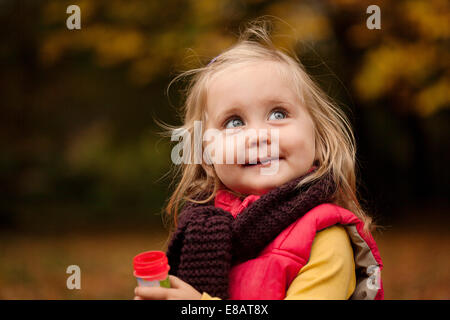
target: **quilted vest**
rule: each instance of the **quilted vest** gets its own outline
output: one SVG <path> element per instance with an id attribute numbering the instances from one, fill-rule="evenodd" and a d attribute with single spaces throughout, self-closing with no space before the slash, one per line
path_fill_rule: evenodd
<path id="1" fill-rule="evenodd" d="M 230 272 L 229 292 L 231 300 L 280 300 L 285 298 L 287 289 L 299 272 L 308 262 L 313 241 L 317 232 L 334 225 L 339 224 L 343 226 L 351 239 L 355 262 L 356 271 L 356 288 L 350 299 L 371 299 L 380 300 L 384 298 L 381 276 L 381 271 L 383 267 L 381 259 L 376 243 L 371 235 L 363 231 L 364 223 L 348 210 L 330 203 L 326 203 L 315 207 L 284 230 L 270 243 L 263 249 L 257 257 L 233 266 Z M 219 190 L 215 199 L 215 206 L 228 211 L 235 217 L 260 196 L 250 195 L 242 201 L 225 190 Z"/>

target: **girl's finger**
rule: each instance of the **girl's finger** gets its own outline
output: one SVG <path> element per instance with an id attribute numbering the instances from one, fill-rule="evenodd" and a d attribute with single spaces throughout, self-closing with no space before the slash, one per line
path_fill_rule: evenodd
<path id="1" fill-rule="evenodd" d="M 177 277 L 172 275 L 169 275 L 170 284 L 171 288 L 178 289 L 184 286 L 185 286 L 186 282 L 185 282 Z"/>
<path id="2" fill-rule="evenodd" d="M 137 287 L 135 290 L 135 295 L 145 299 L 160 300 L 164 300 L 168 299 L 169 290 L 168 288 L 158 287 Z"/>
<path id="3" fill-rule="evenodd" d="M 135 295 L 134 300 L 143 300 L 141 297 L 137 296 L 136 297 Z"/>

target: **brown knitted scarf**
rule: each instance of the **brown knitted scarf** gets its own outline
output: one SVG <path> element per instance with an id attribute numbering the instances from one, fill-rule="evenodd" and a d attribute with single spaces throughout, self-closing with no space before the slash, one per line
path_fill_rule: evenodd
<path id="1" fill-rule="evenodd" d="M 296 188 L 299 182 L 306 177 L 309 173 L 268 191 L 234 218 L 230 212 L 215 207 L 213 200 L 206 204 L 198 204 L 191 202 L 187 202 L 180 214 L 177 229 L 173 234 L 168 249 L 167 254 L 171 268 L 170 273 L 185 281 L 201 292 L 206 292 L 212 295 L 225 299 L 229 298 L 228 287 L 228 279 L 231 266 L 238 262 L 242 262 L 256 257 L 260 251 L 287 227 L 313 208 L 323 203 L 332 202 L 335 189 L 335 185 L 331 175 L 326 175 L 322 178 L 312 183 Z"/>

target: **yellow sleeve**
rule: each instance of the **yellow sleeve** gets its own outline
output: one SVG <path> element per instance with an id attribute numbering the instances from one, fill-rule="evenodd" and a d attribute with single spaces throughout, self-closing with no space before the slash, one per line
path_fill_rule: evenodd
<path id="1" fill-rule="evenodd" d="M 313 242 L 309 261 L 300 271 L 289 287 L 286 294 L 285 300 L 337 300 L 348 299 L 352 294 L 356 285 L 356 278 L 353 251 L 349 237 L 343 226 L 339 225 L 335 225 L 317 233 Z M 205 291 L 202 295 L 201 300 L 220 300 L 220 298 L 212 297 Z"/>
<path id="2" fill-rule="evenodd" d="M 204 292 L 203 293 L 201 299 L 202 300 L 221 300 L 220 298 L 216 297 L 211 297 L 208 293 Z"/>
<path id="3" fill-rule="evenodd" d="M 313 242 L 309 261 L 300 271 L 289 287 L 285 299 L 290 300 L 340 300 L 350 298 L 356 286 L 356 278 L 353 251 L 349 237 L 343 226 L 339 225 L 335 225 L 317 233 Z"/>

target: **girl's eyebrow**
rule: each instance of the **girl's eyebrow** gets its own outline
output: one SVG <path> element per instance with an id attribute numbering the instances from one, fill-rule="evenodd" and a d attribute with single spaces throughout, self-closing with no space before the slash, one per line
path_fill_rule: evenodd
<path id="1" fill-rule="evenodd" d="M 224 112 L 220 112 L 215 118 L 215 122 L 219 122 L 222 119 L 224 119 L 231 115 L 236 113 L 240 113 L 241 109 L 242 108 L 236 107 L 230 107 L 232 108 L 227 108 Z"/>
<path id="2" fill-rule="evenodd" d="M 290 102 L 286 100 L 276 99 L 269 99 L 264 102 L 268 105 L 270 104 L 271 105 L 276 104 L 291 105 L 291 103 Z"/>

